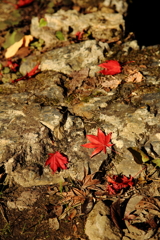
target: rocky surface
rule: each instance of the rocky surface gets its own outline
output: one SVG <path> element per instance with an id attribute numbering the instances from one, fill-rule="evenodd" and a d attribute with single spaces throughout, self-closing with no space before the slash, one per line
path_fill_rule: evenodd
<path id="1" fill-rule="evenodd" d="M 117 240 L 121 239 L 120 233 L 113 227 L 112 229 L 111 223 L 108 216 L 110 215 L 110 209 L 102 202 L 98 202 L 88 216 L 85 227 L 85 232 L 87 236 L 88 236 L 90 240 L 102 240 L 100 239 L 107 240 L 111 240 L 109 239 Z"/>

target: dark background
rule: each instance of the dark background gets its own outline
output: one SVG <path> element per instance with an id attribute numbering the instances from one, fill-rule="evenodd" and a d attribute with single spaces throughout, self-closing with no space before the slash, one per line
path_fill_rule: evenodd
<path id="1" fill-rule="evenodd" d="M 151 1 L 145 0 L 129 0 L 128 3 L 129 4 L 127 17 L 125 18 L 126 22 L 126 35 L 130 32 L 134 32 L 135 34 L 135 38 L 140 46 L 146 46 L 160 44 L 160 0 L 149 0 Z"/>

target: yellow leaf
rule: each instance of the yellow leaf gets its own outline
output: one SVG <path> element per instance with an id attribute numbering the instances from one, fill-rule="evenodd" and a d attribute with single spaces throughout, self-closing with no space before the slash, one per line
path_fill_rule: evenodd
<path id="1" fill-rule="evenodd" d="M 33 36 L 31 35 L 27 35 L 23 37 L 20 41 L 16 42 L 8 48 L 5 54 L 5 58 L 9 58 L 14 56 L 17 52 L 19 49 L 20 48 L 24 45 L 26 47 L 28 47 L 29 43 L 33 40 Z"/>

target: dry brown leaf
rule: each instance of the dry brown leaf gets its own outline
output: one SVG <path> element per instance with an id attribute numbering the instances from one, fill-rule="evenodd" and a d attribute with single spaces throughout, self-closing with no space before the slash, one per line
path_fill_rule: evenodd
<path id="1" fill-rule="evenodd" d="M 74 208 L 71 210 L 70 211 L 68 218 L 70 220 L 71 220 L 76 216 L 77 212 L 78 211 Z"/>
<path id="2" fill-rule="evenodd" d="M 97 179 L 93 179 L 93 178 L 95 174 L 89 174 L 91 175 L 87 175 L 83 180 L 83 182 L 82 189 L 89 188 L 91 188 L 91 186 L 93 190 L 93 187 L 93 186 L 97 184 L 100 184 L 100 181 Z"/>
<path id="3" fill-rule="evenodd" d="M 63 210 L 63 206 L 61 205 L 58 205 L 54 206 L 53 210 L 56 216 L 58 216 L 58 217 L 62 214 Z"/>
<path id="4" fill-rule="evenodd" d="M 118 86 L 121 82 L 121 80 L 119 79 L 114 79 L 110 81 L 106 81 L 102 83 L 101 82 L 102 87 L 104 87 L 112 89 L 119 87 Z"/>
<path id="5" fill-rule="evenodd" d="M 127 82 L 133 82 L 137 83 L 142 81 L 143 80 L 143 76 L 140 72 L 136 72 L 136 73 L 130 75 L 124 80 Z"/>
<path id="6" fill-rule="evenodd" d="M 16 52 L 15 56 L 17 56 L 21 58 L 23 58 L 27 56 L 31 53 L 31 49 L 30 49 L 27 47 L 22 47 Z"/>
<path id="7" fill-rule="evenodd" d="M 19 48 L 23 46 L 28 47 L 29 43 L 33 40 L 33 36 L 31 35 L 27 35 L 23 37 L 20 41 L 16 42 L 8 48 L 5 54 L 5 58 L 9 58 L 14 56 L 17 52 Z"/>
<path id="8" fill-rule="evenodd" d="M 77 188 L 72 188 L 70 192 L 64 192 L 60 194 L 58 194 L 64 197 L 65 198 L 61 200 L 60 199 L 59 204 L 65 204 L 69 202 L 70 202 L 70 206 L 73 206 L 78 205 L 84 203 L 85 200 L 87 195 L 89 194 L 86 190 L 86 192 L 81 190 Z"/>
<path id="9" fill-rule="evenodd" d="M 122 201 L 124 201 L 119 199 L 113 203 L 112 204 L 110 209 L 111 215 L 112 220 L 117 228 L 123 229 L 125 226 L 123 218 L 124 214 L 124 209 L 122 207 Z"/>
<path id="10" fill-rule="evenodd" d="M 82 213 L 87 214 L 93 209 L 94 203 L 93 197 L 88 197 L 81 206 L 81 209 Z"/>

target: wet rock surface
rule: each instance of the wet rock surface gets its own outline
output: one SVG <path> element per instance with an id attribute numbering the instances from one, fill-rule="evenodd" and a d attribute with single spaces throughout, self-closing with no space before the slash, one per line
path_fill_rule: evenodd
<path id="1" fill-rule="evenodd" d="M 30 30 L 34 37 L 43 39 L 46 45 L 44 51 L 31 53 L 21 64 L 20 71 L 24 76 L 38 63 L 40 72 L 35 77 L 15 83 L 4 83 L 0 85 L 0 168 L 2 172 L 0 179 L 4 180 L 4 185 L 10 188 L 20 188 L 20 194 L 10 198 L 7 202 L 7 207 L 15 211 L 29 211 L 33 214 L 35 204 L 39 204 L 37 214 L 44 215 L 39 221 L 54 232 L 57 240 L 59 239 L 58 232 L 64 224 L 61 209 L 58 215 L 53 206 L 58 208 L 60 200 L 53 195 L 58 192 L 69 192 L 74 197 L 69 191 L 70 185 L 66 187 L 66 182 L 75 185 L 76 181 L 84 179 L 84 168 L 92 173 L 99 172 L 106 172 L 110 175 L 119 174 L 135 177 L 137 186 L 130 195 L 116 195 L 114 200 L 110 195 L 108 201 L 115 201 L 120 198 L 130 197 L 139 191 L 140 199 L 147 202 L 143 197 L 159 197 L 159 176 L 156 172 L 156 182 L 152 181 L 152 167 L 148 168 L 148 173 L 147 177 L 137 175 L 143 171 L 143 164 L 138 164 L 129 149 L 135 148 L 142 149 L 145 154 L 150 157 L 150 160 L 159 159 L 160 153 L 160 97 L 159 88 L 160 82 L 159 69 L 160 49 L 158 45 L 140 49 L 136 40 L 126 40 L 121 39 L 124 33 L 124 15 L 128 9 L 126 1 L 98 1 L 73 1 L 77 7 L 83 8 L 94 7 L 98 10 L 86 14 L 82 14 L 76 10 L 59 10 L 55 13 L 44 15 L 48 25 L 44 27 L 39 27 L 39 17 L 33 17 Z M 110 209 L 103 197 L 95 195 L 92 201 L 92 205 L 84 222 L 80 222 L 73 225 L 74 235 L 68 239 L 76 239 L 80 237 L 77 232 L 78 224 L 82 225 L 83 230 L 82 239 L 98 240 L 141 239 L 157 239 L 159 233 L 158 226 L 158 213 L 159 205 L 154 202 L 157 211 L 155 217 L 150 217 L 154 212 L 149 212 L 149 226 L 154 226 L 156 230 L 152 232 L 147 227 L 147 233 L 141 229 L 136 230 L 135 226 L 130 225 L 130 219 L 125 220 L 127 227 L 121 231 L 117 226 L 117 218 Z M 113 145 L 112 149 L 107 147 L 107 154 L 102 153 L 90 158 L 93 149 L 82 148 L 82 144 L 87 142 L 86 135 L 97 135 L 98 128 L 107 134 L 112 132 L 111 141 Z M 59 151 L 67 155 L 69 163 L 66 170 L 59 169 L 54 175 L 48 166 L 44 166 L 49 153 Z M 114 76 L 101 75 L 99 64 L 110 59 L 116 59 L 123 64 L 122 72 Z M 86 190 L 82 193 L 76 192 L 76 200 L 80 198 L 83 203 L 83 208 L 88 207 L 91 196 Z M 92 38 L 76 39 L 75 33 L 85 30 Z M 64 213 L 71 221 L 75 213 L 86 214 L 80 209 L 69 215 L 70 209 Z M 55 35 L 55 31 L 62 31 L 65 38 L 63 44 Z M 149 189 L 145 186 L 141 188 L 141 184 L 151 183 Z M 108 167 L 110 162 L 114 163 L 109 170 Z M 84 202 L 83 193 L 88 194 Z M 75 208 L 81 204 L 79 204 L 68 207 Z M 71 25 L 72 31 L 68 33 Z M 143 213 L 148 218 L 147 212 Z M 0 21 L 6 21 L 3 17 Z M 3 218 L 7 221 L 4 213 Z"/>

